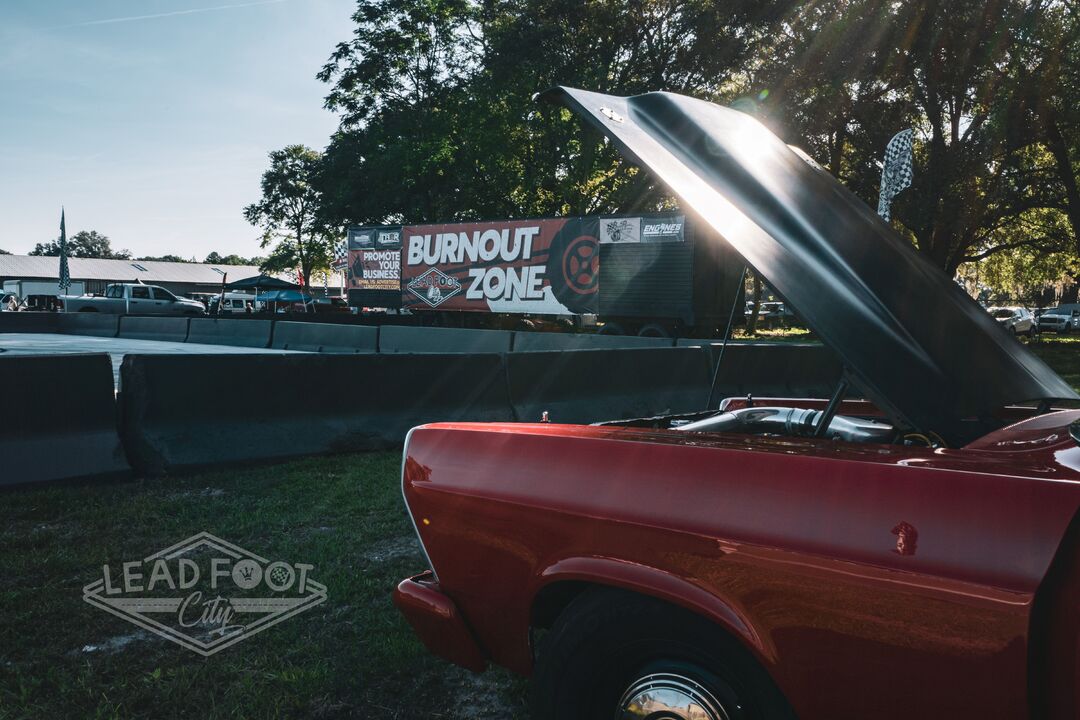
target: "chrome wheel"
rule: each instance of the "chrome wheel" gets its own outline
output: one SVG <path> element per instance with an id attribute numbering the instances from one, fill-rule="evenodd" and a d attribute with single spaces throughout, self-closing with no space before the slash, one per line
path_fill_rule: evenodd
<path id="1" fill-rule="evenodd" d="M 702 685 L 687 677 L 672 673 L 655 673 L 639 678 L 623 693 L 614 720 L 730 720 L 728 713 L 719 701 Z"/>

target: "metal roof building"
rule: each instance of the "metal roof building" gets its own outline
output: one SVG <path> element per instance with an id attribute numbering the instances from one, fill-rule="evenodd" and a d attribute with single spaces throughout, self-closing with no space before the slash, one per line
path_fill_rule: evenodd
<path id="1" fill-rule="evenodd" d="M 229 282 L 260 274 L 258 268 L 253 266 L 236 266 L 193 263 L 104 259 L 69 258 L 69 270 L 72 281 L 86 281 L 88 292 L 95 292 L 94 286 L 100 283 L 101 287 L 108 283 L 141 281 L 145 283 L 163 285 L 176 292 L 211 291 L 220 287 L 223 276 L 227 273 Z M 10 255 L 0 255 L 0 280 L 58 280 L 60 258 L 54 257 Z"/>
<path id="2" fill-rule="evenodd" d="M 261 274 L 258 267 L 175 262 L 78 258 L 69 258 L 70 294 L 104 294 L 106 285 L 121 282 L 137 282 L 164 287 L 177 295 L 190 295 L 194 293 L 218 293 L 226 274 L 228 283 Z M 58 293 L 59 257 L 0 255 L 0 289 L 15 292 L 23 300 L 42 307 L 51 307 L 52 300 Z M 338 295 L 342 294 L 341 281 L 336 281 L 325 290 L 317 285 L 311 291 L 318 297 L 327 294 Z M 19 287 L 3 286 L 7 281 L 20 281 Z M 292 281 L 293 278 L 282 275 L 282 279 Z"/>

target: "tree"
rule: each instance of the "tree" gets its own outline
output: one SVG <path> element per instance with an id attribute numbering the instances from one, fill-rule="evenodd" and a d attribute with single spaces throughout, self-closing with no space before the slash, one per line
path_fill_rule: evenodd
<path id="1" fill-rule="evenodd" d="M 312 271 L 329 266 L 334 239 L 321 214 L 322 195 L 314 183 L 322 158 L 321 153 L 301 145 L 292 145 L 270 153 L 270 168 L 263 174 L 261 183 L 262 199 L 244 208 L 244 217 L 252 224 L 263 229 L 261 248 L 273 246 L 270 255 L 260 266 L 266 272 L 297 270 L 305 286 L 309 286 Z"/>
<path id="2" fill-rule="evenodd" d="M 95 231 L 80 231 L 67 239 L 67 252 L 69 257 L 107 259 L 131 259 L 132 255 L 128 250 L 113 251 L 108 237 Z M 46 243 L 38 243 L 28 255 L 35 256 L 60 256 L 59 239 Z"/>
<path id="3" fill-rule="evenodd" d="M 12 253 L 1 248 L 0 249 L 0 255 L 11 255 Z"/>
<path id="4" fill-rule="evenodd" d="M 713 98 L 732 93 L 737 84 L 732 81 L 769 25 L 779 22 L 788 3 L 761 4 L 752 0 L 737 0 L 722 4 L 665 0 L 583 3 L 572 0 L 523 0 L 501 4 L 463 0 L 365 0 L 359 3 L 353 40 L 341 44 L 319 76 L 331 86 L 325 105 L 342 114 L 341 126 L 328 148 L 320 183 L 326 197 L 325 214 L 337 224 L 389 221 L 414 222 L 490 217 L 652 210 L 672 205 L 669 193 L 622 159 L 617 151 L 566 111 L 537 104 L 532 95 L 560 83 L 620 93 L 634 93 L 659 87 Z"/>
<path id="5" fill-rule="evenodd" d="M 148 256 L 135 258 L 136 260 L 143 261 L 147 261 L 189 263 L 195 262 L 194 258 L 185 258 L 175 255 L 167 254 L 160 256 Z"/>
<path id="6" fill-rule="evenodd" d="M 215 251 L 206 256 L 204 263 L 209 264 L 236 266 L 259 266 L 267 260 L 263 257 L 245 258 L 236 254 L 231 254 L 223 256 Z"/>
<path id="7" fill-rule="evenodd" d="M 622 95 L 664 89 L 725 103 L 758 116 L 787 142 L 801 146 L 872 207 L 876 206 L 882 154 L 891 135 L 909 126 L 916 130 L 915 181 L 894 203 L 893 226 L 944 272 L 1003 253 L 1080 255 L 1080 5 L 1074 0 L 911 0 L 844 0 L 810 4 L 784 0 L 734 0 L 724 3 L 671 0 L 617 0 L 583 3 L 573 0 L 359 0 L 353 37 L 338 47 L 318 77 L 330 85 L 325 105 L 342 116 L 315 181 L 323 194 L 323 215 L 332 223 L 414 222 L 501 217 L 660 210 L 675 203 L 666 190 L 619 157 L 614 148 L 565 110 L 536 105 L 532 95 L 558 83 Z"/>

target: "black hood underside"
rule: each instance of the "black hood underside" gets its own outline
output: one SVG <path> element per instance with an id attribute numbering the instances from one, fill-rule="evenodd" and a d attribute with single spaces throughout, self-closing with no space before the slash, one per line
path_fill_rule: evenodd
<path id="1" fill-rule="evenodd" d="M 949 445 L 959 445 L 996 425 L 993 416 L 1007 404 L 1080 399 L 1066 382 L 1006 331 L 938 268 L 932 265 L 863 202 L 825 171 L 812 165 L 753 118 L 741 112 L 685 96 L 659 92 L 624 98 L 568 88 L 553 88 L 542 95 L 581 115 L 615 143 L 626 158 L 648 171 L 695 211 L 792 305 L 815 333 L 840 355 L 851 378 L 899 426 L 939 434 Z"/>

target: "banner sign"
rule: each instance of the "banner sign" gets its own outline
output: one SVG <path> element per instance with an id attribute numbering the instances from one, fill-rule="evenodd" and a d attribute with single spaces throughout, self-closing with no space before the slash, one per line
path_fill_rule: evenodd
<path id="1" fill-rule="evenodd" d="M 349 262 L 350 271 L 348 282 L 349 291 L 378 291 L 378 295 L 368 296 L 368 305 L 396 307 L 401 288 L 401 226 L 393 227 L 353 227 L 348 230 Z"/>
<path id="2" fill-rule="evenodd" d="M 409 226 L 402 228 L 401 275 L 402 308 L 508 313 L 567 314 L 596 313 L 599 270 L 598 234 L 600 222 L 595 218 L 567 218 Z"/>
<path id="3" fill-rule="evenodd" d="M 599 222 L 600 226 L 599 241 L 603 244 L 649 243 L 660 242 L 681 242 L 685 240 L 685 217 L 681 215 L 663 215 L 661 216 L 624 217 L 602 217 Z"/>

